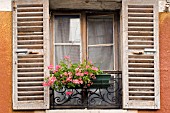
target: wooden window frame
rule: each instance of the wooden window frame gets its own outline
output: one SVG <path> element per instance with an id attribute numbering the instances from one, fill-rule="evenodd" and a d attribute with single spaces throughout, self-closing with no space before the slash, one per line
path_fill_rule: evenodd
<path id="1" fill-rule="evenodd" d="M 80 17 L 80 28 L 81 34 L 80 51 L 80 62 L 88 59 L 88 29 L 87 20 L 88 14 L 84 11 L 76 13 L 69 12 L 63 13 L 55 13 L 57 12 L 52 13 L 52 15 L 50 21 L 50 30 L 51 34 L 50 39 L 50 51 L 54 52 L 51 54 L 50 55 L 50 63 L 54 65 L 55 65 L 55 16 L 60 15 L 58 16 L 65 15 L 79 15 Z M 119 15 L 120 17 L 120 11 L 112 11 L 114 12 L 104 13 L 102 11 L 102 14 L 99 13 L 98 15 L 112 15 L 113 17 L 113 37 L 114 39 L 113 44 L 114 48 L 113 50 L 114 54 L 113 59 L 114 57 L 114 69 L 112 70 L 103 70 L 104 72 L 111 73 L 115 71 L 121 71 L 120 65 L 119 63 L 121 59 L 120 60 L 121 54 L 119 53 L 120 45 L 120 36 L 119 31 L 121 31 L 117 29 L 119 29 L 118 26 L 120 26 L 120 20 Z"/>

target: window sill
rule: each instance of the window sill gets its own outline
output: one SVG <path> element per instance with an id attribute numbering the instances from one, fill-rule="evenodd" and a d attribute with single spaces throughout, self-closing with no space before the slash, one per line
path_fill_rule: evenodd
<path id="1" fill-rule="evenodd" d="M 106 110 L 94 110 L 80 109 L 74 109 L 66 110 L 62 109 L 64 110 L 46 110 L 46 113 L 138 113 L 138 110 L 120 110 L 122 109 L 118 110 L 114 109 Z"/>

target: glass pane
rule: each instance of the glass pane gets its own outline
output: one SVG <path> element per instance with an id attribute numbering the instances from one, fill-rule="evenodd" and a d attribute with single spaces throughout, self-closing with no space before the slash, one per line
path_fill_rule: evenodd
<path id="1" fill-rule="evenodd" d="M 113 43 L 113 18 L 109 16 L 105 16 L 107 17 L 94 17 L 96 18 L 92 17 L 94 18 L 90 17 L 88 19 L 88 45 L 102 44 Z"/>
<path id="2" fill-rule="evenodd" d="M 80 43 L 81 36 L 80 31 L 80 16 L 78 15 L 67 16 L 61 15 L 63 16 L 55 16 L 55 43 L 74 43 L 72 42 Z"/>
<path id="3" fill-rule="evenodd" d="M 64 56 L 70 56 L 70 60 L 71 59 L 73 63 L 77 63 L 80 62 L 80 46 L 78 45 L 72 45 L 70 46 L 56 46 L 55 49 L 55 63 L 57 64 L 61 61 L 59 60 L 63 60 Z"/>
<path id="4" fill-rule="evenodd" d="M 88 17 L 88 45 L 94 45 L 93 47 L 89 46 L 88 51 L 88 58 L 98 65 L 102 70 L 113 70 L 114 64 L 114 55 L 113 49 L 114 51 L 114 46 L 100 46 L 97 44 L 113 44 L 114 40 L 113 39 L 113 17 L 111 16 L 96 16 L 94 17 Z"/>
<path id="5" fill-rule="evenodd" d="M 88 50 L 89 55 L 89 59 L 93 61 L 93 63 L 94 63 L 99 67 L 101 68 L 99 69 L 106 70 L 113 70 L 114 65 L 112 64 L 114 64 L 113 61 L 114 57 L 113 56 L 113 46 L 109 46 L 105 47 L 89 47 Z"/>

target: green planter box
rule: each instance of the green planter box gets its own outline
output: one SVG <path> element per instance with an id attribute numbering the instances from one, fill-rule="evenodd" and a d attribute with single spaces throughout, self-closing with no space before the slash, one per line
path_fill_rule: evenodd
<path id="1" fill-rule="evenodd" d="M 92 81 L 93 83 L 94 84 L 89 87 L 91 88 L 98 88 L 98 87 L 102 88 L 106 88 L 110 86 L 110 81 L 111 75 L 109 74 L 103 74 L 99 75 L 96 75 L 96 79 Z"/>

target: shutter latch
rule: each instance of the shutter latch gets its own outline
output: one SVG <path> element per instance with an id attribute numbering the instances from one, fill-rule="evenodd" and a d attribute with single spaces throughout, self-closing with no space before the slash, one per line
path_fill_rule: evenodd
<path id="1" fill-rule="evenodd" d="M 16 53 L 21 54 L 39 54 L 39 52 L 37 51 L 31 51 L 27 49 L 18 49 L 16 52 Z"/>
<path id="2" fill-rule="evenodd" d="M 132 54 L 141 55 L 145 52 L 141 51 L 135 52 L 137 51 L 133 52 L 134 53 Z"/>
<path id="3" fill-rule="evenodd" d="M 156 49 L 153 49 L 145 48 L 144 51 L 145 54 L 154 54 L 156 51 Z"/>
<path id="4" fill-rule="evenodd" d="M 28 49 L 19 49 L 15 51 L 17 52 L 15 53 L 17 53 L 20 54 L 18 53 L 24 54 L 28 54 Z"/>

